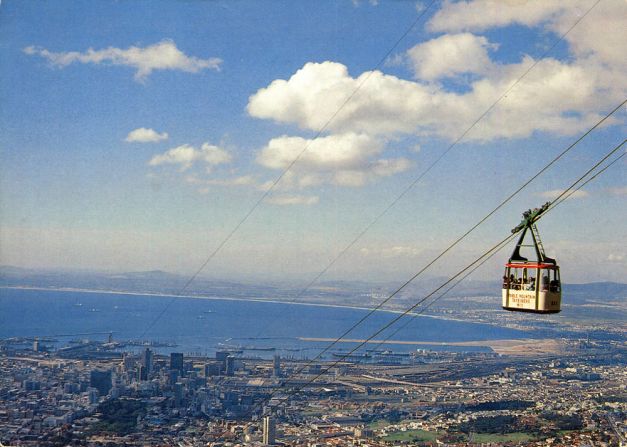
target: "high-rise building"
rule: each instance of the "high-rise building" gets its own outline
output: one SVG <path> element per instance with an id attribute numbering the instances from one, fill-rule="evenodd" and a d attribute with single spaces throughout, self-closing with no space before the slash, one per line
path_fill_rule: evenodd
<path id="1" fill-rule="evenodd" d="M 143 353 L 142 359 L 142 363 L 145 369 L 145 373 L 147 378 L 149 377 L 152 372 L 153 368 L 153 352 L 148 348 L 147 347 Z"/>
<path id="2" fill-rule="evenodd" d="M 235 357 L 229 355 L 226 359 L 226 365 L 225 372 L 226 376 L 232 376 L 234 375 L 235 367 Z"/>
<path id="3" fill-rule="evenodd" d="M 226 361 L 230 354 L 228 351 L 216 351 L 215 357 L 217 361 L 221 362 L 222 365 L 221 372 L 224 372 L 226 369 Z"/>
<path id="4" fill-rule="evenodd" d="M 144 381 L 148 380 L 147 370 L 145 366 L 141 365 L 138 365 L 137 374 L 137 380 L 140 381 Z"/>
<path id="5" fill-rule="evenodd" d="M 91 387 L 88 391 L 89 401 L 90 404 L 96 404 L 98 401 L 98 392 L 96 389 L 92 388 Z"/>
<path id="6" fill-rule="evenodd" d="M 112 370 L 92 370 L 90 376 L 90 387 L 96 388 L 101 396 L 106 396 L 109 392 L 112 387 Z"/>
<path id="7" fill-rule="evenodd" d="M 168 383 L 173 386 L 178 382 L 179 376 L 179 371 L 175 369 L 173 369 L 169 371 L 168 376 Z"/>
<path id="8" fill-rule="evenodd" d="M 226 351 L 216 351 L 215 358 L 219 361 L 225 362 L 227 357 L 230 355 L 230 352 Z"/>
<path id="9" fill-rule="evenodd" d="M 184 357 L 183 353 L 176 353 L 174 352 L 170 354 L 170 370 L 177 370 L 179 371 L 179 375 L 183 376 L 184 370 Z"/>
<path id="10" fill-rule="evenodd" d="M 274 419 L 270 416 L 265 416 L 263 420 L 263 437 L 262 442 L 266 445 L 274 445 L 276 436 L 276 427 Z"/>
<path id="11" fill-rule="evenodd" d="M 275 355 L 273 361 L 273 377 L 281 377 L 281 372 L 280 357 L 279 355 Z"/>
<path id="12" fill-rule="evenodd" d="M 180 407 L 182 405 L 184 393 L 184 387 L 182 383 L 181 382 L 177 382 L 174 386 L 174 393 L 175 403 L 176 407 Z"/>
<path id="13" fill-rule="evenodd" d="M 204 373 L 205 377 L 219 376 L 221 374 L 222 368 L 222 363 L 220 362 L 214 361 L 216 362 L 210 362 L 206 363 L 204 369 Z"/>
<path id="14" fill-rule="evenodd" d="M 130 354 L 124 352 L 121 364 L 122 368 L 124 372 L 128 372 L 135 369 L 136 364 L 137 362 L 137 358 Z"/>

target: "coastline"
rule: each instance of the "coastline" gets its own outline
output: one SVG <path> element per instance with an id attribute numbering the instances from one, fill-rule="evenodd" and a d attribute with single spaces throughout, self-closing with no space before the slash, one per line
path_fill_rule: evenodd
<path id="1" fill-rule="evenodd" d="M 545 355 L 553 355 L 563 353 L 566 346 L 563 341 L 552 339 L 534 339 L 530 338 L 510 339 L 482 340 L 478 340 L 451 342 L 442 342 L 413 340 L 409 341 L 405 340 L 382 340 L 374 339 L 370 340 L 349 338 L 341 340 L 343 343 L 389 345 L 428 346 L 446 346 L 469 347 L 486 347 L 501 355 L 516 356 Z M 300 340 L 306 342 L 331 342 L 335 339 L 322 337 L 299 337 Z"/>
<path id="2" fill-rule="evenodd" d="M 193 299 L 210 301 L 263 303 L 276 304 L 290 304 L 300 306 L 357 310 L 368 312 L 373 310 L 367 307 L 336 304 L 301 302 L 290 302 L 273 299 L 184 295 L 149 292 L 131 292 L 111 290 L 88 289 L 65 287 L 48 288 L 44 287 L 18 286 L 0 286 L 0 289 L 66 293 L 78 293 L 100 295 L 125 296 L 143 298 L 151 297 L 177 299 Z M 484 339 L 480 337 L 473 340 L 441 342 L 416 340 L 370 340 L 366 343 L 380 343 L 385 345 L 430 346 L 485 347 L 500 354 L 518 355 L 522 352 L 550 353 L 560 349 L 553 343 L 546 344 L 550 340 L 535 339 L 522 336 L 518 338 L 508 338 Z M 494 326 L 487 323 L 470 321 L 459 319 L 409 313 L 411 315 L 431 318 L 435 320 Z M 295 336 L 296 339 L 306 343 L 335 341 L 335 338 L 303 336 Z M 401 315 L 405 313 L 399 310 L 377 309 L 376 312 L 382 312 L 395 315 Z M 346 338 L 341 341 L 347 343 L 362 343 L 366 340 L 354 338 Z M 54 300 L 54 296 L 49 299 Z"/>
<path id="3" fill-rule="evenodd" d="M 335 304 L 304 302 L 285 301 L 274 299 L 246 298 L 222 297 L 194 295 L 184 295 L 149 292 L 140 292 L 76 288 L 66 287 L 52 288 L 28 286 L 0 286 L 0 289 L 63 292 L 75 292 L 97 294 L 126 295 L 133 296 L 168 298 L 180 298 L 197 299 L 215 301 L 234 301 L 279 304 L 318 307 L 349 309 L 367 311 L 374 310 L 369 307 Z M 412 312 L 408 312 L 408 316 L 431 318 L 441 320 L 474 323 L 474 322 L 461 319 L 441 316 L 427 315 Z M 400 315 L 405 311 L 381 308 L 374 311 L 377 312 L 383 312 Z M 475 323 L 478 324 L 488 324 L 486 323 Z"/>

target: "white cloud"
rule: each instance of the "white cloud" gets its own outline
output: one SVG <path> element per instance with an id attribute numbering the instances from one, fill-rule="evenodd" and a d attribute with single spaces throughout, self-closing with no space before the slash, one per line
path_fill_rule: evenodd
<path id="1" fill-rule="evenodd" d="M 621 262 L 625 260 L 625 255 L 621 253 L 610 253 L 608 256 L 607 260 L 610 262 Z"/>
<path id="2" fill-rule="evenodd" d="M 211 179 L 206 182 L 211 185 L 228 186 L 245 186 L 254 184 L 254 178 L 249 175 L 243 175 L 245 176 L 240 176 L 232 178 L 226 179 Z"/>
<path id="3" fill-rule="evenodd" d="M 111 47 L 100 50 L 95 50 L 91 48 L 84 52 L 73 51 L 69 52 L 52 52 L 44 48 L 36 46 L 30 46 L 23 49 L 24 53 L 31 55 L 38 55 L 46 59 L 54 66 L 63 68 L 73 63 L 121 65 L 136 68 L 135 79 L 143 82 L 154 70 L 178 70 L 193 73 L 206 69 L 219 70 L 222 60 L 214 57 L 207 59 L 203 59 L 187 55 L 178 49 L 173 40 L 165 39 L 157 43 L 146 47 L 132 46 L 126 49 Z"/>
<path id="4" fill-rule="evenodd" d="M 364 247 L 359 250 L 360 254 L 364 257 L 373 256 L 377 258 L 415 258 L 421 254 L 421 250 L 413 246 L 395 245 L 396 246 L 372 247 L 368 248 Z"/>
<path id="5" fill-rule="evenodd" d="M 546 132 L 558 135 L 571 135 L 592 124 L 621 98 L 627 96 L 627 60 L 624 56 L 624 31 L 627 27 L 627 2 L 614 0 L 595 4 L 594 0 L 574 0 L 570 3 L 539 0 L 469 0 L 456 2 L 446 1 L 427 24 L 431 31 L 444 34 L 415 46 L 404 55 L 414 68 L 418 83 L 376 71 L 350 76 L 345 65 L 335 62 L 307 63 L 287 79 L 277 79 L 251 96 L 247 108 L 250 116 L 298 125 L 302 129 L 317 131 L 323 128 L 328 133 L 358 133 L 388 137 L 400 134 L 408 134 L 455 139 L 498 99 L 524 74 L 526 75 L 473 130 L 465 139 L 485 141 L 501 138 L 525 138 L 536 132 Z M 503 63 L 491 58 L 489 52 L 497 46 L 484 36 L 473 34 L 515 24 L 537 28 L 536 32 L 555 33 L 548 39 L 555 39 L 570 29 L 584 13 L 588 13 L 564 37 L 570 54 L 561 60 L 548 57 L 538 60 L 524 54 L 519 61 Z M 459 78 L 453 85 L 439 81 L 467 73 L 473 74 Z M 399 62 L 399 56 L 393 56 L 386 62 L 392 65 Z M 533 70 L 525 74 L 534 63 Z"/>
<path id="6" fill-rule="evenodd" d="M 190 175 L 185 177 L 185 181 L 190 184 L 198 185 L 215 186 L 247 186 L 255 184 L 255 178 L 249 175 L 237 176 L 236 177 L 219 179 L 214 178 L 202 179 L 195 175 Z M 201 192 L 207 192 L 209 189 L 202 189 Z"/>
<path id="7" fill-rule="evenodd" d="M 609 188 L 609 190 L 610 194 L 618 196 L 623 196 L 627 195 L 627 186 L 623 186 L 625 187 L 619 187 Z"/>
<path id="8" fill-rule="evenodd" d="M 420 1 L 418 1 L 417 3 L 416 1 L 415 8 L 416 12 L 420 14 L 421 13 L 425 10 L 426 6 L 425 4 Z"/>
<path id="9" fill-rule="evenodd" d="M 413 162 L 405 158 L 398 158 L 394 159 L 378 159 L 359 169 L 347 170 L 338 170 L 332 177 L 332 183 L 340 186 L 355 187 L 359 187 L 365 185 L 370 180 L 380 177 L 388 177 L 405 171 L 414 166 Z"/>
<path id="10" fill-rule="evenodd" d="M 366 184 L 368 179 L 366 172 L 357 170 L 342 170 L 335 173 L 331 182 L 339 186 L 352 187 L 358 187 L 362 186 Z"/>
<path id="11" fill-rule="evenodd" d="M 592 57 L 592 62 L 603 64 L 608 70 L 620 70 L 622 75 L 627 68 L 627 59 L 625 55 L 625 29 L 627 29 L 627 2 L 618 0 L 602 1 L 566 37 L 572 51 L 577 57 L 582 58 Z M 550 22 L 549 26 L 557 33 L 562 34 L 572 25 L 578 16 L 591 6 L 591 2 L 586 1 L 584 5 L 570 9 L 567 13 L 559 15 L 554 22 Z"/>
<path id="12" fill-rule="evenodd" d="M 186 144 L 170 149 L 164 153 L 154 156 L 149 162 L 149 166 L 155 166 L 167 164 L 178 165 L 182 171 L 188 169 L 197 161 L 206 163 L 210 167 L 216 165 L 227 163 L 231 161 L 231 155 L 225 150 L 217 146 L 208 143 L 204 143 L 199 150 L 190 145 Z"/>
<path id="13" fill-rule="evenodd" d="M 331 133 L 380 135 L 389 137 L 398 134 L 430 135 L 454 139 L 501 96 L 535 61 L 526 56 L 521 62 L 497 66 L 483 77 L 470 83 L 468 92 L 447 91 L 444 87 L 405 80 L 376 71 L 364 73 L 356 78 L 351 77 L 344 65 L 335 62 L 307 63 L 288 80 L 276 80 L 250 97 L 247 111 L 254 117 L 296 124 L 302 128 L 316 131 L 323 127 L 332 115 L 336 116 L 325 129 Z M 537 130 L 563 135 L 572 135 L 599 118 L 599 112 L 604 111 L 626 92 L 627 82 L 618 82 L 617 76 L 610 76 L 598 65 L 587 65 L 586 61 L 567 63 L 548 58 L 539 61 L 532 71 L 502 100 L 497 108 L 480 122 L 466 138 L 483 141 L 499 138 L 525 138 Z M 361 85 L 358 93 L 340 110 L 343 103 Z M 362 84 L 365 76 L 369 76 L 368 81 Z"/>
<path id="14" fill-rule="evenodd" d="M 399 53 L 389 56 L 385 61 L 385 66 L 388 67 L 392 67 L 401 66 L 405 64 L 406 62 L 406 57 L 404 53 Z"/>
<path id="15" fill-rule="evenodd" d="M 625 5 L 598 5 L 566 38 L 571 53 L 562 60 L 549 57 L 538 60 L 523 54 L 518 61 L 504 63 L 490 56 L 499 44 L 474 33 L 516 23 L 562 34 L 593 4 L 586 0 L 577 0 L 568 4 L 535 0 L 523 1 L 470 0 L 456 3 L 447 2 L 428 24 L 432 31 L 444 34 L 416 45 L 403 56 L 392 56 L 385 63 L 392 66 L 403 60 L 411 63 L 416 80 L 408 80 L 376 70 L 351 76 L 345 64 L 329 61 L 308 63 L 285 79 L 276 79 L 250 96 L 247 109 L 250 116 L 298 126 L 302 129 L 317 132 L 324 130 L 325 135 L 315 140 L 286 135 L 272 139 L 257 155 L 257 163 L 271 169 L 286 169 L 306 147 L 307 149 L 276 188 L 286 190 L 327 183 L 358 188 L 374 179 L 404 172 L 413 165 L 407 158 L 383 158 L 385 142 L 403 135 L 456 139 L 468 126 L 474 126 L 464 139 L 484 142 L 500 139 L 526 138 L 539 131 L 561 136 L 576 134 L 595 122 L 627 92 L 627 74 L 620 39 L 609 39 L 609 49 L 601 44 L 606 22 L 620 37 L 627 24 Z M 475 125 L 475 120 L 498 101 L 498 105 Z M 554 198 L 560 191 L 546 191 L 542 196 Z M 585 197 L 588 193 L 579 190 L 573 197 Z M 442 82 L 454 77 L 454 82 Z"/>
<path id="16" fill-rule="evenodd" d="M 354 8 L 359 7 L 361 4 L 360 0 L 350 0 Z M 379 0 L 368 0 L 369 5 L 375 7 L 379 5 Z"/>
<path id="17" fill-rule="evenodd" d="M 268 87 L 261 89 L 249 98 L 247 109 L 250 115 L 257 118 L 270 119 L 284 123 L 294 123 L 305 129 L 318 130 L 339 110 L 328 127 L 329 132 L 344 133 L 353 132 L 357 133 L 380 134 L 412 131 L 415 127 L 414 117 L 419 114 L 426 115 L 432 104 L 431 91 L 415 83 L 384 74 L 378 71 L 363 74 L 358 78 L 353 78 L 348 75 L 347 67 L 339 63 L 326 61 L 322 63 L 307 63 L 288 80 L 275 80 Z M 360 91 L 340 110 L 340 108 L 363 81 L 368 76 L 368 82 L 364 83 Z M 410 109 L 412 117 L 405 115 Z"/>
<path id="18" fill-rule="evenodd" d="M 563 2 L 539 0 L 475 0 L 471 1 L 457 2 L 445 1 L 443 6 L 436 12 L 428 24 L 428 30 L 436 32 L 456 32 L 469 30 L 481 31 L 496 27 L 503 27 L 514 23 L 526 26 L 536 26 L 557 14 L 561 14 L 570 7 L 579 6 L 591 3 L 585 0 L 573 0 L 567 3 Z"/>
<path id="19" fill-rule="evenodd" d="M 142 143 L 155 142 L 163 141 L 168 139 L 168 132 L 159 133 L 151 128 L 146 128 L 142 127 L 134 130 L 130 132 L 125 139 L 126 142 L 138 142 Z"/>
<path id="20" fill-rule="evenodd" d="M 551 190 L 540 193 L 539 196 L 545 198 L 553 200 L 559 197 L 565 191 L 560 189 Z M 568 193 L 568 197 L 573 199 L 589 197 L 589 193 L 583 190 L 578 190 L 572 193 Z"/>
<path id="21" fill-rule="evenodd" d="M 443 35 L 439 37 L 417 45 L 410 49 L 407 54 L 412 64 L 416 78 L 429 81 L 458 75 L 464 73 L 483 74 L 495 69 L 488 53 L 488 49 L 496 49 L 497 45 L 490 43 L 484 36 L 477 36 L 470 33 Z"/>
<path id="22" fill-rule="evenodd" d="M 258 153 L 257 162 L 265 167 L 273 169 L 285 169 L 302 153 L 298 161 L 285 175 L 277 187 L 284 189 L 296 188 L 300 189 L 325 183 L 330 183 L 342 186 L 356 187 L 361 186 L 378 177 L 386 177 L 405 171 L 413 166 L 412 162 L 406 158 L 376 159 L 383 150 L 383 143 L 378 139 L 364 134 L 349 133 L 345 134 L 335 134 L 313 140 L 299 137 L 282 136 L 273 139 Z M 269 186 L 262 184 L 262 189 Z"/>
<path id="23" fill-rule="evenodd" d="M 176 164 L 180 165 L 182 169 L 188 169 L 197 159 L 197 153 L 196 149 L 189 145 L 185 144 L 168 150 L 164 153 L 155 156 L 149 161 L 149 165 L 154 166 L 165 164 Z"/>
<path id="24" fill-rule="evenodd" d="M 262 149 L 257 158 L 258 163 L 266 167 L 274 169 L 285 169 L 298 155 L 303 153 L 298 162 L 299 167 L 306 167 L 323 170 L 334 170 L 342 168 L 348 168 L 361 166 L 373 155 L 380 153 L 382 149 L 382 143 L 376 139 L 364 134 L 349 133 L 345 134 L 332 135 L 311 140 L 299 137 L 282 136 L 273 139 Z"/>
<path id="25" fill-rule="evenodd" d="M 508 1 L 496 0 L 474 0 L 461 2 L 445 2 L 444 6 L 435 14 L 428 24 L 428 30 L 439 32 L 483 31 L 497 27 L 503 27 L 513 24 L 518 24 L 530 27 L 543 27 L 560 35 L 564 34 L 580 17 L 594 5 L 596 1 L 586 0 L 572 0 L 568 2 L 537 0 L 512 0 Z M 624 55 L 624 30 L 627 25 L 627 3 L 619 0 L 599 2 L 577 25 L 565 38 L 573 52 L 580 57 L 588 56 L 592 53 L 602 62 L 611 65 L 626 65 L 627 61 Z"/>
<path id="26" fill-rule="evenodd" d="M 413 166 L 413 162 L 411 160 L 404 158 L 397 158 L 395 159 L 381 159 L 377 160 L 371 164 L 371 169 L 373 173 L 379 176 L 384 177 L 391 176 L 405 171 L 409 169 Z"/>
<path id="27" fill-rule="evenodd" d="M 409 246 L 394 246 L 392 247 L 383 249 L 381 254 L 385 257 L 413 257 L 417 256 L 420 252 L 417 248 Z"/>
<path id="28" fill-rule="evenodd" d="M 264 201 L 271 204 L 283 206 L 296 205 L 313 205 L 319 203 L 319 197 L 315 196 L 297 195 L 273 195 L 268 198 Z"/>

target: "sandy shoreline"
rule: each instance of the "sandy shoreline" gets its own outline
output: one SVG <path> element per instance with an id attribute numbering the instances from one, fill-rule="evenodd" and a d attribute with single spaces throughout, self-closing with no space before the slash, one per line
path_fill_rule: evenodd
<path id="1" fill-rule="evenodd" d="M 219 297 L 192 295 L 182 295 L 147 292 L 118 291 L 94 289 L 70 288 L 53 288 L 22 286 L 0 286 L 0 289 L 25 290 L 65 292 L 76 292 L 98 294 L 125 295 L 136 296 L 149 296 L 167 298 L 185 298 L 218 301 L 233 301 L 280 304 L 317 307 L 339 308 L 369 311 L 373 308 L 336 304 L 286 301 L 272 299 L 250 298 Z M 469 322 L 464 320 L 449 318 L 438 316 L 418 314 L 411 311 L 408 315 L 452 321 Z M 397 314 L 401 314 L 405 311 L 389 309 L 377 309 L 376 312 L 383 312 Z"/>
<path id="2" fill-rule="evenodd" d="M 555 354 L 561 352 L 564 347 L 563 343 L 557 340 L 551 339 L 513 339 L 491 340 L 448 342 L 420 341 L 388 340 L 378 340 L 374 339 L 370 340 L 360 339 L 343 339 L 342 343 L 368 344 L 413 345 L 422 346 L 458 346 L 487 347 L 502 355 L 522 355 Z M 307 342 L 332 342 L 336 340 L 331 338 L 308 337 L 299 337 L 299 340 Z"/>

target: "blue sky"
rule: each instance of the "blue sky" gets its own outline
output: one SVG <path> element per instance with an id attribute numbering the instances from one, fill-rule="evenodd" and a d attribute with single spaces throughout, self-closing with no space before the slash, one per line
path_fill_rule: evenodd
<path id="1" fill-rule="evenodd" d="M 250 1 L 174 2 L 136 1 L 38 2 L 5 0 L 0 7 L 0 216 L 0 264 L 26 267 L 95 269 L 108 271 L 162 269 L 187 274 L 195 270 L 306 145 L 308 149 L 204 272 L 210 276 L 307 280 L 317 273 L 515 81 L 535 62 L 530 73 L 329 272 L 327 278 L 400 279 L 415 271 L 491 209 L 627 95 L 627 65 L 623 52 L 627 7 L 621 0 L 601 0 L 544 59 L 539 59 L 565 31 L 592 7 L 595 1 L 506 3 L 478 0 L 461 3 L 436 1 L 376 72 L 371 72 L 426 7 L 427 2 L 254 2 Z M 547 250 L 561 261 L 566 281 L 624 280 L 627 269 L 626 193 L 625 163 L 620 163 L 542 221 L 541 229 Z M 549 200 L 625 136 L 625 112 L 622 108 L 610 124 L 592 134 L 562 161 L 477 231 L 431 274 L 448 274 L 509 233 L 523 210 Z M 480 278 L 500 277 L 500 258 L 476 274 Z M 317 140 L 312 137 L 334 115 Z M 339 106 L 358 89 L 344 107 Z"/>

